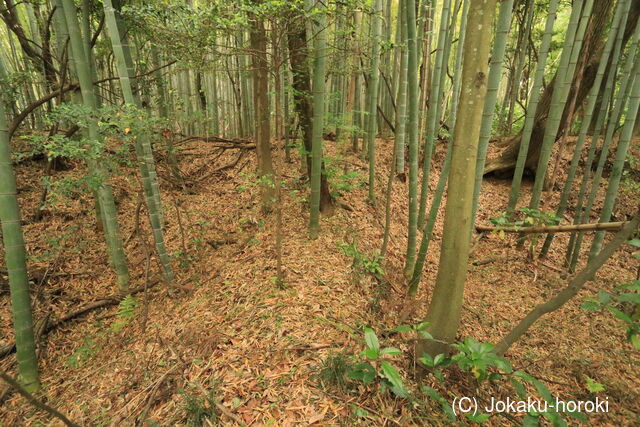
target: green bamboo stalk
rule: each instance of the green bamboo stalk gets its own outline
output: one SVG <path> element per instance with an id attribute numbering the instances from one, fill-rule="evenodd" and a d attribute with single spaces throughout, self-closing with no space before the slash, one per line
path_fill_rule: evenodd
<path id="1" fill-rule="evenodd" d="M 428 331 L 435 340 L 419 340 L 416 350 L 417 357 L 427 353 L 433 356 L 447 351 L 448 343 L 454 339 L 458 329 L 463 301 L 464 284 L 466 277 L 470 244 L 468 233 L 459 230 L 468 230 L 471 220 L 472 199 L 475 175 L 474 170 L 478 148 L 479 137 L 487 80 L 486 76 L 496 4 L 494 0 L 471 0 L 467 25 L 467 34 L 464 47 L 464 57 L 461 93 L 452 143 L 453 149 L 446 206 L 439 267 L 434 290 L 425 321 L 429 322 Z"/>
<path id="2" fill-rule="evenodd" d="M 616 155 L 609 178 L 609 182 L 605 198 L 601 212 L 599 222 L 606 222 L 610 220 L 617 197 L 618 191 L 627 154 L 633 134 L 633 131 L 639 108 L 640 102 L 640 60 L 637 56 L 635 59 L 633 85 L 628 101 L 629 105 L 625 116 L 625 120 L 623 128 L 621 132 L 616 151 Z M 600 251 L 604 238 L 604 233 L 597 232 L 592 243 L 589 255 L 589 263 L 593 260 Z"/>
<path id="3" fill-rule="evenodd" d="M 108 183 L 108 176 L 106 171 L 95 159 L 89 158 L 87 162 L 90 172 L 97 178 L 98 184 L 97 191 L 101 209 L 101 213 L 108 250 L 110 260 L 115 270 L 119 289 L 123 292 L 128 291 L 129 275 L 126 257 L 124 250 L 117 218 L 117 212 L 112 191 Z M 75 69 L 80 82 L 82 96 L 84 105 L 92 111 L 96 111 L 97 103 L 90 71 L 91 69 L 84 53 L 84 49 L 75 7 L 73 0 L 56 0 L 57 4 L 64 12 L 70 39 Z M 90 140 L 99 140 L 97 123 L 94 119 L 90 124 L 88 135 Z"/>
<path id="4" fill-rule="evenodd" d="M 549 116 L 546 122 L 544 135 L 539 159 L 536 169 L 536 175 L 529 207 L 537 210 L 541 198 L 552 147 L 555 142 L 574 74 L 577 61 L 572 58 L 579 56 L 594 0 L 586 0 L 586 4 L 582 7 L 582 0 L 574 4 L 571 19 L 567 31 L 564 44 L 551 101 Z M 578 13 L 582 9 L 582 14 Z"/>
<path id="5" fill-rule="evenodd" d="M 417 293 L 430 243 L 432 239 L 437 216 L 445 190 L 448 179 L 453 153 L 453 144 L 449 142 L 447 148 L 446 156 L 442 167 L 437 185 L 434 194 L 427 221 L 422 231 L 422 238 L 418 252 L 412 276 L 409 282 L 408 295 L 414 298 Z"/>
<path id="6" fill-rule="evenodd" d="M 585 197 L 588 199 L 587 191 L 591 177 L 592 166 L 595 159 L 597 144 L 604 129 L 606 134 L 606 123 L 608 118 L 611 99 L 613 98 L 616 73 L 622 47 L 623 35 L 623 31 L 619 30 L 616 39 L 613 55 L 607 68 L 613 71 L 607 73 L 607 79 L 601 95 L 600 108 L 595 119 L 595 124 L 591 133 L 591 142 L 583 170 L 584 171 L 575 207 L 574 224 L 578 224 L 582 223 L 584 219 L 585 205 Z M 579 233 L 572 233 L 567 248 L 565 258 L 566 263 L 570 270 L 573 270 L 577 262 L 578 249 L 574 257 L 573 255 L 575 247 L 580 247 L 583 235 Z M 623 17 L 623 24 L 627 21 Z"/>
<path id="7" fill-rule="evenodd" d="M 490 63 L 487 91 L 483 112 L 475 174 L 475 179 L 472 210 L 472 219 L 470 233 L 472 231 L 479 204 L 479 197 L 483 179 L 484 167 L 486 159 L 489 142 L 491 135 L 494 113 L 497 99 L 505 53 L 506 44 L 510 27 L 514 1 L 512 0 L 505 0 L 500 3 L 499 12 Z"/>
<path id="8" fill-rule="evenodd" d="M 372 44 L 371 55 L 370 76 L 367 88 L 367 119 L 366 140 L 368 151 L 369 168 L 368 193 L 368 202 L 375 205 L 375 139 L 377 132 L 377 111 L 379 90 L 380 43 L 382 19 L 380 15 L 382 12 L 382 0 L 375 0 L 374 8 L 372 14 L 371 20 L 372 33 L 371 38 Z"/>
<path id="9" fill-rule="evenodd" d="M 455 129 L 455 119 L 458 105 L 462 71 L 463 47 L 466 35 L 466 27 L 469 5 L 469 0 L 464 0 L 463 2 L 461 19 L 457 45 L 454 69 L 454 77 L 452 87 L 450 122 L 450 129 Z"/>
<path id="10" fill-rule="evenodd" d="M 110 13 L 114 15 L 109 18 L 105 16 L 111 23 L 109 31 L 116 59 L 118 72 L 123 93 L 125 97 L 125 102 L 138 108 L 142 108 L 142 104 L 138 90 L 139 86 L 135 74 L 135 68 L 131 53 L 130 47 L 123 21 L 120 17 L 119 5 L 110 2 Z M 136 143 L 140 145 L 140 160 L 144 162 L 155 205 L 155 212 L 160 222 L 160 227 L 164 228 L 164 218 L 160 194 L 159 181 L 157 175 L 151 142 L 148 134 L 145 132 L 136 139 Z M 125 92 L 124 85 L 129 86 Z M 117 32 L 112 35 L 113 30 Z"/>
<path id="11" fill-rule="evenodd" d="M 423 227 L 426 211 L 426 207 L 432 152 L 439 127 L 438 120 L 440 116 L 441 102 L 443 90 L 442 85 L 444 74 L 446 74 L 446 65 L 448 60 L 447 51 L 448 47 L 446 41 L 448 37 L 449 19 L 451 4 L 451 0 L 444 0 L 441 12 L 441 17 L 434 69 L 433 74 L 427 114 L 427 124 L 424 147 L 423 171 L 417 224 L 419 228 Z"/>
<path id="12" fill-rule="evenodd" d="M 396 109 L 393 106 L 394 100 L 392 99 L 396 92 L 393 89 L 393 81 L 396 81 L 395 76 L 391 76 L 391 49 L 386 48 L 382 53 L 382 58 L 380 72 L 386 80 L 384 84 L 379 84 L 379 104 L 389 120 L 395 122 Z M 391 41 L 392 13 L 392 0 L 384 0 L 384 6 L 381 5 L 381 10 L 384 10 L 382 17 L 382 28 L 380 42 L 382 44 L 389 45 Z M 385 126 L 388 131 L 392 130 L 387 126 Z M 392 84 L 388 85 L 390 79 L 392 80 Z M 384 130 L 381 126 L 381 132 Z"/>
<path id="13" fill-rule="evenodd" d="M 447 184 L 449 172 L 453 154 L 453 147 L 451 142 L 455 137 L 455 131 L 456 121 L 459 98 L 459 87 L 461 82 L 463 49 L 466 32 L 466 25 L 468 14 L 469 0 L 464 0 L 462 14 L 458 48 L 456 55 L 456 61 L 454 81 L 452 92 L 452 113 L 450 119 L 450 125 L 453 130 L 453 134 L 448 142 L 446 154 L 431 204 L 425 226 L 423 227 L 421 243 L 418 252 L 411 280 L 409 282 L 409 288 L 408 293 L 412 298 L 416 295 L 421 278 L 429 247 L 437 217 Z"/>
<path id="14" fill-rule="evenodd" d="M 419 91 L 418 82 L 418 48 L 416 36 L 415 0 L 407 0 L 405 10 L 406 18 L 405 22 L 407 45 L 407 84 L 408 98 L 407 121 L 407 135 L 409 151 L 409 190 L 408 235 L 404 274 L 405 278 L 410 278 L 414 269 L 416 250 L 418 209 L 417 199 L 418 169 L 418 157 L 419 153 L 418 140 Z"/>
<path id="15" fill-rule="evenodd" d="M 352 149 L 354 153 L 357 153 L 360 133 L 360 128 L 362 125 L 361 98 L 361 71 L 359 67 L 361 52 L 361 36 L 360 38 L 362 12 L 360 10 L 356 10 L 354 14 L 355 40 L 356 49 L 354 64 L 354 83 L 355 89 L 353 106 L 352 121 L 353 128 L 352 137 Z"/>
<path id="16" fill-rule="evenodd" d="M 592 124 L 593 115 L 604 77 L 611 53 L 621 25 L 631 3 L 625 0 L 618 2 L 609 35 L 600 60 L 594 83 L 589 93 L 586 108 L 585 108 L 580 131 L 569 168 L 567 177 L 556 212 L 556 217 L 561 218 L 565 214 L 569 198 L 588 131 Z M 545 258 L 554 238 L 554 233 L 549 233 L 546 238 L 542 248 L 540 256 Z M 592 146 L 595 147 L 595 141 L 592 141 Z M 589 174 L 586 170 L 584 174 Z"/>
<path id="17" fill-rule="evenodd" d="M 419 83 L 420 92 L 419 101 L 420 112 L 418 122 L 418 129 L 423 131 L 426 121 L 426 117 L 423 113 L 426 109 L 428 101 L 430 83 L 432 79 L 431 61 L 431 48 L 435 16 L 435 11 L 437 7 L 437 0 L 422 0 L 420 3 L 420 12 L 418 27 L 417 43 L 418 47 L 418 58 L 417 62 L 420 66 Z"/>
<path id="18" fill-rule="evenodd" d="M 501 127 L 507 135 L 511 133 L 515 104 L 518 97 L 518 87 L 521 81 L 522 73 L 524 68 L 527 50 L 526 47 L 528 45 L 534 14 L 533 12 L 535 8 L 533 0 L 528 0 L 525 6 L 527 9 L 522 24 L 525 27 L 520 29 L 516 45 L 514 62 L 516 64 L 509 83 L 510 83 L 505 95 L 505 101 L 502 106 L 503 111 L 508 110 L 503 114 L 504 122 Z M 524 48 L 517 43 L 524 43 Z"/>
<path id="19" fill-rule="evenodd" d="M 171 266 L 171 262 L 165 246 L 162 224 L 159 189 L 157 185 L 157 178 L 154 183 L 152 176 L 155 172 L 155 162 L 153 158 L 151 145 L 148 134 L 145 132 L 135 138 L 135 144 L 149 218 L 158 257 L 163 270 L 164 277 L 168 281 L 174 281 L 175 277 Z M 137 108 L 142 108 L 139 96 L 132 91 L 134 76 L 133 64 L 128 53 L 127 39 L 122 35 L 116 19 L 116 13 L 111 0 L 104 0 L 104 9 L 107 26 L 117 64 L 119 78 L 125 102 Z"/>
<path id="20" fill-rule="evenodd" d="M 21 226 L 20 211 L 17 198 L 16 183 L 12 163 L 8 130 L 8 122 L 5 109 L 4 100 L 0 98 L 0 219 L 6 263 L 9 279 L 9 286 L 16 347 L 16 352 L 20 382 L 30 392 L 37 391 L 40 387 L 37 357 L 35 347 L 33 324 L 26 261 L 26 253 L 23 234 Z"/>
<path id="21" fill-rule="evenodd" d="M 550 44 L 553 34 L 553 29 L 556 17 L 559 0 L 550 0 L 544 32 L 538 55 L 538 61 L 535 73 L 534 81 L 530 97 L 527 106 L 525 121 L 520 143 L 520 146 L 509 196 L 507 211 L 509 216 L 513 216 L 519 198 L 522 179 L 534 125 L 535 123 L 535 115 L 540 98 L 542 88 L 544 79 L 544 75 Z"/>
<path id="22" fill-rule="evenodd" d="M 311 191 L 310 198 L 310 215 L 309 230 L 310 238 L 315 239 L 319 233 L 319 217 L 321 189 L 322 151 L 324 121 L 325 99 L 326 47 L 326 31 L 325 26 L 326 20 L 324 3 L 320 1 L 315 4 L 316 13 L 314 17 L 316 21 L 314 26 L 315 30 L 313 64 L 313 83 L 312 88 L 313 98 L 312 143 L 310 180 Z"/>
<path id="23" fill-rule="evenodd" d="M 590 192 L 585 205 L 583 209 L 576 211 L 580 213 L 577 223 L 582 223 L 590 217 L 591 210 L 598 194 L 605 165 L 613 138 L 614 133 L 618 126 L 620 116 L 628 100 L 625 95 L 627 86 L 629 85 L 635 76 L 634 70 L 635 58 L 640 37 L 640 20 L 636 26 L 633 37 L 633 41 L 623 70 L 621 74 L 620 86 L 615 98 L 614 104 L 609 117 L 600 156 L 592 179 Z M 570 240 L 570 250 L 572 251 L 569 265 L 570 271 L 574 269 L 577 263 L 582 241 L 583 234 L 578 233 L 574 240 Z M 604 120 L 606 112 L 606 105 L 603 105 L 602 112 Z M 614 79 L 615 73 L 613 68 L 610 72 Z M 609 88 L 613 91 L 613 82 Z M 623 43 L 621 37 L 619 47 Z"/>
<path id="24" fill-rule="evenodd" d="M 406 126 L 407 122 L 407 77 L 408 59 L 406 41 L 406 32 L 404 22 L 406 19 L 404 9 L 406 4 L 402 1 L 398 3 L 398 11 L 399 35 L 398 39 L 400 52 L 400 64 L 397 88 L 396 103 L 397 107 L 396 122 L 396 126 L 395 145 L 396 173 L 400 174 L 404 173 L 405 165 Z"/>

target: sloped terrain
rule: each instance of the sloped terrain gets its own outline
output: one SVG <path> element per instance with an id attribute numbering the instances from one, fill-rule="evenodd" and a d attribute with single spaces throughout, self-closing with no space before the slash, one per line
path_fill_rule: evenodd
<path id="1" fill-rule="evenodd" d="M 250 150 L 219 150 L 205 141 L 191 140 L 178 144 L 180 167 L 186 181 L 177 184 L 165 166 L 161 168 L 167 239 L 179 280 L 175 285 L 158 284 L 158 266 L 151 252 L 150 236 L 134 172 L 119 174 L 113 181 L 132 271 L 132 286 L 148 288 L 119 306 L 96 310 L 58 327 L 41 340 L 40 358 L 45 400 L 81 425 L 190 425 L 215 413 L 220 424 L 273 425 L 341 425 L 358 423 L 374 425 L 446 425 L 450 423 L 438 404 L 417 392 L 411 335 L 384 333 L 398 324 L 415 324 L 424 317 L 437 270 L 442 213 L 437 224 L 418 298 L 413 303 L 405 301 L 402 271 L 406 241 L 407 184 L 395 179 L 392 196 L 392 227 L 383 281 L 354 271 L 340 244 L 355 245 L 360 253 L 372 256 L 382 245 L 384 218 L 384 192 L 391 160 L 392 142 L 379 140 L 377 165 L 378 207 L 366 204 L 366 163 L 339 143 L 327 141 L 331 180 L 342 194 L 332 216 L 323 216 L 318 240 L 307 239 L 306 183 L 300 181 L 299 160 L 287 164 L 280 148 L 273 151 L 275 168 L 284 184 L 282 192 L 284 285 L 276 283 L 276 213 L 262 215 L 254 176 L 255 154 Z M 586 389 L 586 376 L 606 386 L 599 398 L 609 397 L 609 413 L 590 417 L 600 425 L 634 425 L 640 413 L 640 354 L 625 342 L 623 326 L 608 313 L 588 313 L 579 308 L 583 298 L 634 279 L 638 265 L 628 246 L 614 256 L 580 296 L 556 312 L 542 318 L 507 354 L 513 365 L 541 379 L 559 398 L 587 400 L 596 397 Z M 107 264 L 104 244 L 96 225 L 90 197 L 80 194 L 56 202 L 42 222 L 26 221 L 25 229 L 31 263 L 36 318 L 57 318 L 84 304 L 115 294 L 115 279 Z M 475 239 L 459 338 L 473 337 L 479 341 L 497 342 L 536 304 L 548 299 L 567 283 L 561 262 L 569 235 L 558 235 L 548 259 L 529 261 L 526 248 L 517 248 L 516 237 L 491 234 Z M 415 394 L 410 401 L 380 393 L 376 385 L 339 387 L 317 374 L 341 353 L 357 355 L 363 349 L 362 326 L 372 326 L 385 344 L 401 348 L 404 356 L 394 358 Z M 508 382 L 478 388 L 467 374 L 453 370 L 447 374 L 446 390 L 453 396 L 516 397 Z M 11 394 L 0 408 L 3 425 L 57 424 L 44 413 L 35 411 L 19 395 Z M 39 197 L 40 162 L 26 162 L 17 167 L 20 196 L 26 219 L 31 215 Z M 486 222 L 506 208 L 509 182 L 488 178 L 484 184 L 478 221 Z M 0 347 L 12 341 L 8 292 L 2 286 L 0 300 Z M 638 194 L 631 194 L 621 202 L 616 214 L 619 221 L 638 204 Z M 435 189 L 445 147 L 437 147 L 430 189 Z M 518 417 L 495 416 L 488 421 L 492 425 L 518 424 Z M 554 210 L 558 192 L 546 193 L 544 210 Z M 54 174 L 56 178 L 81 174 L 80 165 Z M 3 370 L 15 371 L 14 355 L 0 361 Z M 445 388 L 431 377 L 421 381 L 445 392 Z M 532 183 L 525 182 L 523 191 L 525 200 Z"/>

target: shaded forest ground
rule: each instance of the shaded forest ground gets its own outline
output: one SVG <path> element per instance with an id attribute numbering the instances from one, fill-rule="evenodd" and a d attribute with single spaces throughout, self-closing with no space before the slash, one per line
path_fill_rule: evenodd
<path id="1" fill-rule="evenodd" d="M 383 195 L 391 159 L 391 142 L 380 141 L 377 152 L 378 208 L 366 204 L 366 163 L 338 142 L 326 143 L 333 183 L 340 182 L 341 201 L 353 210 L 338 208 L 332 217 L 323 217 L 320 239 L 307 240 L 306 184 L 299 182 L 299 161 L 286 165 L 281 150 L 273 150 L 275 167 L 284 182 L 283 202 L 285 286 L 276 285 L 275 215 L 262 216 L 254 180 L 255 152 L 247 151 L 234 167 L 212 174 L 213 170 L 236 161 L 238 150 L 219 152 L 208 143 L 195 140 L 179 144 L 179 167 L 187 178 L 185 191 L 172 184 L 169 171 L 161 169 L 168 242 L 180 280 L 178 286 L 150 286 L 147 292 L 138 294 L 134 318 L 125 325 L 117 307 L 93 312 L 48 334 L 41 345 L 41 373 L 48 402 L 82 425 L 132 425 L 150 421 L 164 426 L 193 422 L 195 409 L 216 407 L 221 422 L 284 425 L 304 424 L 331 425 L 360 422 L 378 425 L 449 424 L 437 403 L 420 399 L 410 404 L 364 387 L 344 391 L 317 379 L 317 372 L 328 356 L 344 352 L 358 354 L 363 348 L 361 327 L 369 325 L 379 332 L 400 324 L 416 323 L 423 319 L 437 270 L 442 213 L 439 218 L 416 305 L 408 311 L 404 303 L 402 271 L 406 241 L 406 183 L 394 182 L 391 238 L 385 270 L 388 287 L 368 276 L 356 277 L 339 244 L 355 242 L 361 253 L 373 254 L 381 247 L 384 218 Z M 542 380 L 562 399 L 590 399 L 585 375 L 607 387 L 597 396 L 609 398 L 610 413 L 591 416 L 590 420 L 613 425 L 634 425 L 640 413 L 640 354 L 624 341 L 624 328 L 608 313 L 586 313 L 579 308 L 583 298 L 635 279 L 637 263 L 628 247 L 615 255 L 579 296 L 557 312 L 543 318 L 507 355 L 513 364 Z M 26 219 L 25 232 L 34 284 L 35 318 L 58 317 L 81 305 L 115 293 L 115 278 L 106 262 L 105 244 L 96 226 L 90 197 L 81 194 L 65 199 L 38 224 Z M 566 283 L 561 261 L 569 236 L 558 234 L 548 260 L 531 262 L 512 235 L 502 239 L 494 233 L 476 240 L 466 290 L 460 338 L 471 336 L 480 341 L 496 342 L 535 305 L 550 297 Z M 147 257 L 150 235 L 136 180 L 128 172 L 112 179 L 135 287 L 154 283 L 158 266 Z M 40 194 L 41 163 L 25 162 L 17 167 L 19 194 L 25 219 L 31 216 Z M 0 419 L 4 425 L 31 425 L 52 422 L 14 393 L 0 406 Z M 478 221 L 485 222 L 506 208 L 509 182 L 489 178 L 484 183 Z M 457 395 L 516 398 L 515 391 L 504 385 L 475 388 L 473 381 L 461 372 L 451 371 L 446 388 Z M 0 279 L 0 348 L 13 340 L 5 276 Z M 397 363 L 409 379 L 414 377 L 409 336 L 384 337 L 383 343 L 406 350 Z M 621 221 L 638 203 L 639 195 L 624 193 L 615 215 Z M 438 145 L 430 189 L 435 187 L 445 147 Z M 554 210 L 559 192 L 545 194 L 543 210 Z M 516 424 L 519 419 L 496 416 L 488 422 L 493 425 Z M 80 166 L 54 174 L 56 178 L 81 174 Z M 13 371 L 14 355 L 0 361 L 1 368 Z M 353 410 L 357 407 L 366 410 L 369 416 L 358 419 Z M 526 199 L 532 183 L 526 181 L 523 188 Z M 410 318 L 400 320 L 399 313 L 410 313 Z M 443 390 L 432 378 L 429 384 Z"/>

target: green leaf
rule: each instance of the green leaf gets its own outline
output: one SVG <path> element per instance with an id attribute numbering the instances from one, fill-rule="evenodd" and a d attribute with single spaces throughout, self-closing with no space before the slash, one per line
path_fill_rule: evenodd
<path id="1" fill-rule="evenodd" d="M 588 421 L 588 419 L 584 413 L 577 411 L 567 411 L 566 414 L 570 417 L 585 423 L 589 422 Z"/>
<path id="2" fill-rule="evenodd" d="M 522 426 L 525 427 L 537 427 L 539 424 L 539 415 L 535 415 L 528 413 L 524 416 Z"/>
<path id="3" fill-rule="evenodd" d="M 548 402 L 552 402 L 555 400 L 554 399 L 551 393 L 547 387 L 540 381 L 534 378 L 533 377 L 533 381 L 531 381 L 534 386 L 540 395 Z"/>
<path id="4" fill-rule="evenodd" d="M 489 353 L 486 357 L 491 364 L 506 373 L 511 373 L 513 369 L 510 363 L 507 359 L 503 358 L 492 353 Z"/>
<path id="5" fill-rule="evenodd" d="M 519 381 L 515 379 L 511 378 L 510 380 L 512 384 L 516 390 L 517 394 L 520 398 L 524 398 L 527 394 L 527 392 L 523 384 Z"/>
<path id="6" fill-rule="evenodd" d="M 363 355 L 364 353 L 365 357 L 371 360 L 375 360 L 379 358 L 380 354 L 377 350 L 369 348 L 369 349 L 364 350 Z"/>
<path id="7" fill-rule="evenodd" d="M 502 377 L 502 375 L 498 373 L 494 372 L 495 373 L 491 373 L 488 377 L 488 380 L 492 381 L 496 381 L 501 379 Z"/>
<path id="8" fill-rule="evenodd" d="M 633 323 L 633 319 L 629 316 L 623 312 L 614 307 L 610 306 L 606 306 L 606 308 L 610 311 L 618 318 L 626 322 L 627 323 Z"/>
<path id="9" fill-rule="evenodd" d="M 640 249 L 640 238 L 635 238 L 630 240 L 626 243 L 628 244 L 635 247 L 639 247 Z"/>
<path id="10" fill-rule="evenodd" d="M 367 363 L 360 363 L 355 365 L 353 369 L 347 375 L 348 378 L 362 382 L 365 386 L 371 384 L 376 377 L 377 373 L 375 369 L 371 364 Z"/>
<path id="11" fill-rule="evenodd" d="M 396 326 L 394 329 L 395 331 L 403 333 L 410 332 L 412 331 L 411 327 L 404 325 L 399 325 L 401 326 Z"/>
<path id="12" fill-rule="evenodd" d="M 543 416 L 553 423 L 554 427 L 566 427 L 567 425 L 566 421 L 556 412 L 555 411 L 553 412 L 550 411 L 542 413 Z"/>
<path id="13" fill-rule="evenodd" d="M 380 347 L 380 345 L 377 337 L 374 331 L 370 328 L 365 328 L 364 332 L 365 336 L 365 341 L 368 347 L 377 351 L 379 351 Z"/>
<path id="14" fill-rule="evenodd" d="M 608 304 L 611 300 L 611 295 L 607 292 L 602 290 L 598 292 L 598 301 L 602 304 Z"/>
<path id="15" fill-rule="evenodd" d="M 444 360 L 445 359 L 445 355 L 443 354 L 437 354 L 433 360 L 433 366 L 437 366 L 441 364 Z"/>
<path id="16" fill-rule="evenodd" d="M 365 418 L 365 417 L 369 416 L 369 415 L 368 411 L 353 404 L 348 405 L 353 409 L 353 412 L 354 416 L 361 418 Z"/>
<path id="17" fill-rule="evenodd" d="M 452 408 L 446 399 L 439 394 L 436 390 L 430 387 L 426 386 L 421 386 L 421 388 L 425 393 L 426 395 L 440 404 L 443 410 L 451 420 L 456 420 L 457 418 Z"/>
<path id="18" fill-rule="evenodd" d="M 429 322 L 425 322 L 427 321 L 416 324 L 415 327 L 416 330 L 421 331 L 426 328 L 429 324 Z"/>
<path id="19" fill-rule="evenodd" d="M 535 379 L 534 377 L 527 373 L 522 371 L 514 371 L 513 374 L 513 376 L 520 378 L 525 381 L 528 382 L 532 383 Z"/>
<path id="20" fill-rule="evenodd" d="M 636 350 L 640 350 L 640 337 L 636 334 L 629 337 L 631 343 Z"/>
<path id="21" fill-rule="evenodd" d="M 418 333 L 421 338 L 429 340 L 433 340 L 433 336 L 428 332 L 420 329 Z"/>
<path id="22" fill-rule="evenodd" d="M 472 414 L 465 414 L 466 417 L 471 421 L 475 423 L 482 423 L 489 419 L 492 416 L 489 414 L 483 413 L 479 413 L 474 415 Z"/>
<path id="23" fill-rule="evenodd" d="M 581 309 L 586 311 L 593 312 L 598 311 L 601 309 L 601 305 L 597 302 L 590 301 L 586 301 L 581 305 Z"/>
<path id="24" fill-rule="evenodd" d="M 427 366 L 431 367 L 435 366 L 435 364 L 434 360 L 428 353 L 424 353 L 423 356 L 418 359 L 420 362 Z"/>
<path id="25" fill-rule="evenodd" d="M 584 377 L 586 381 L 587 389 L 592 393 L 600 392 L 605 390 L 605 386 L 602 384 L 597 382 L 585 374 Z"/>
<path id="26" fill-rule="evenodd" d="M 617 298 L 619 302 L 631 302 L 635 304 L 640 304 L 640 294 L 636 293 L 623 293 L 625 294 L 620 294 Z"/>
<path id="27" fill-rule="evenodd" d="M 393 392 L 399 397 L 407 397 L 408 394 L 404 386 L 402 379 L 395 368 L 389 363 L 383 360 L 380 364 L 384 377 L 388 379 L 394 387 Z"/>
<path id="28" fill-rule="evenodd" d="M 401 355 L 402 353 L 403 352 L 399 349 L 394 347 L 388 347 L 381 350 L 380 355 L 384 356 L 385 355 Z"/>
<path id="29" fill-rule="evenodd" d="M 619 287 L 621 289 L 633 291 L 640 291 L 640 280 L 634 280 L 632 283 L 623 285 Z"/>

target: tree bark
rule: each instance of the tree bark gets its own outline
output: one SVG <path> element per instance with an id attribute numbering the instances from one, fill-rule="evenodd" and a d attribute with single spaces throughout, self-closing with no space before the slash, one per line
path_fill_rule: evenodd
<path id="1" fill-rule="evenodd" d="M 468 265 L 473 191 L 475 179 L 475 167 L 484 102 L 487 88 L 487 72 L 496 2 L 489 0 L 471 0 L 467 24 L 467 34 L 465 38 L 461 93 L 458 105 L 457 118 L 452 141 L 452 156 L 447 200 L 446 204 L 439 266 L 435 286 L 426 318 L 429 323 L 428 330 L 435 340 L 419 340 L 417 347 L 416 356 L 427 353 L 433 356 L 445 352 L 447 347 L 444 343 L 449 343 L 454 340 L 459 326 L 463 300 L 463 294 Z"/>
<path id="2" fill-rule="evenodd" d="M 602 222 L 602 223 L 573 224 L 550 226 L 522 227 L 500 227 L 480 225 L 475 226 L 476 230 L 480 232 L 500 232 L 525 234 L 546 233 L 568 232 L 583 231 L 619 231 L 627 222 Z"/>
<path id="3" fill-rule="evenodd" d="M 574 76 L 568 99 L 572 99 L 574 95 L 574 88 L 580 86 L 575 100 L 576 105 L 581 105 L 589 92 L 594 82 L 603 49 L 610 14 L 613 9 L 614 0 L 597 0 L 594 5 L 583 48 L 589 50 L 586 61 L 586 66 L 579 86 L 575 80 L 579 77 Z M 536 119 L 532 133 L 525 166 L 527 170 L 535 173 L 539 159 L 556 78 L 555 74 L 542 95 L 536 111 Z M 490 173 L 500 177 L 509 177 L 513 175 L 520 146 L 521 133 L 512 138 L 505 150 L 497 157 L 487 161 L 484 171 L 485 176 Z M 640 15 L 640 0 L 633 0 L 629 17 L 626 24 L 623 42 L 623 47 L 631 36 Z M 568 116 L 570 106 L 566 104 L 556 138 L 562 135 L 570 120 Z"/>
<path id="4" fill-rule="evenodd" d="M 250 16 L 250 44 L 254 53 L 252 57 L 254 89 L 253 93 L 256 148 L 258 163 L 258 173 L 261 181 L 263 211 L 267 212 L 271 210 L 274 201 L 275 191 L 274 173 L 271 156 L 270 135 L 270 119 L 269 96 L 269 74 L 267 56 L 267 42 L 264 22 L 256 16 Z"/>
<path id="5" fill-rule="evenodd" d="M 288 30 L 287 37 L 290 61 L 293 77 L 292 85 L 294 89 L 293 97 L 294 103 L 294 107 L 299 117 L 299 123 L 302 130 L 304 147 L 307 154 L 305 154 L 307 166 L 307 171 L 311 171 L 311 159 L 310 154 L 312 150 L 312 121 L 313 111 L 310 98 L 311 91 L 310 74 L 308 62 L 309 55 L 307 46 L 306 33 L 304 23 L 304 19 L 292 19 L 290 28 Z M 328 181 L 323 160 L 321 176 L 321 185 L 320 212 L 326 212 L 333 204 L 333 200 L 329 190 Z"/>

